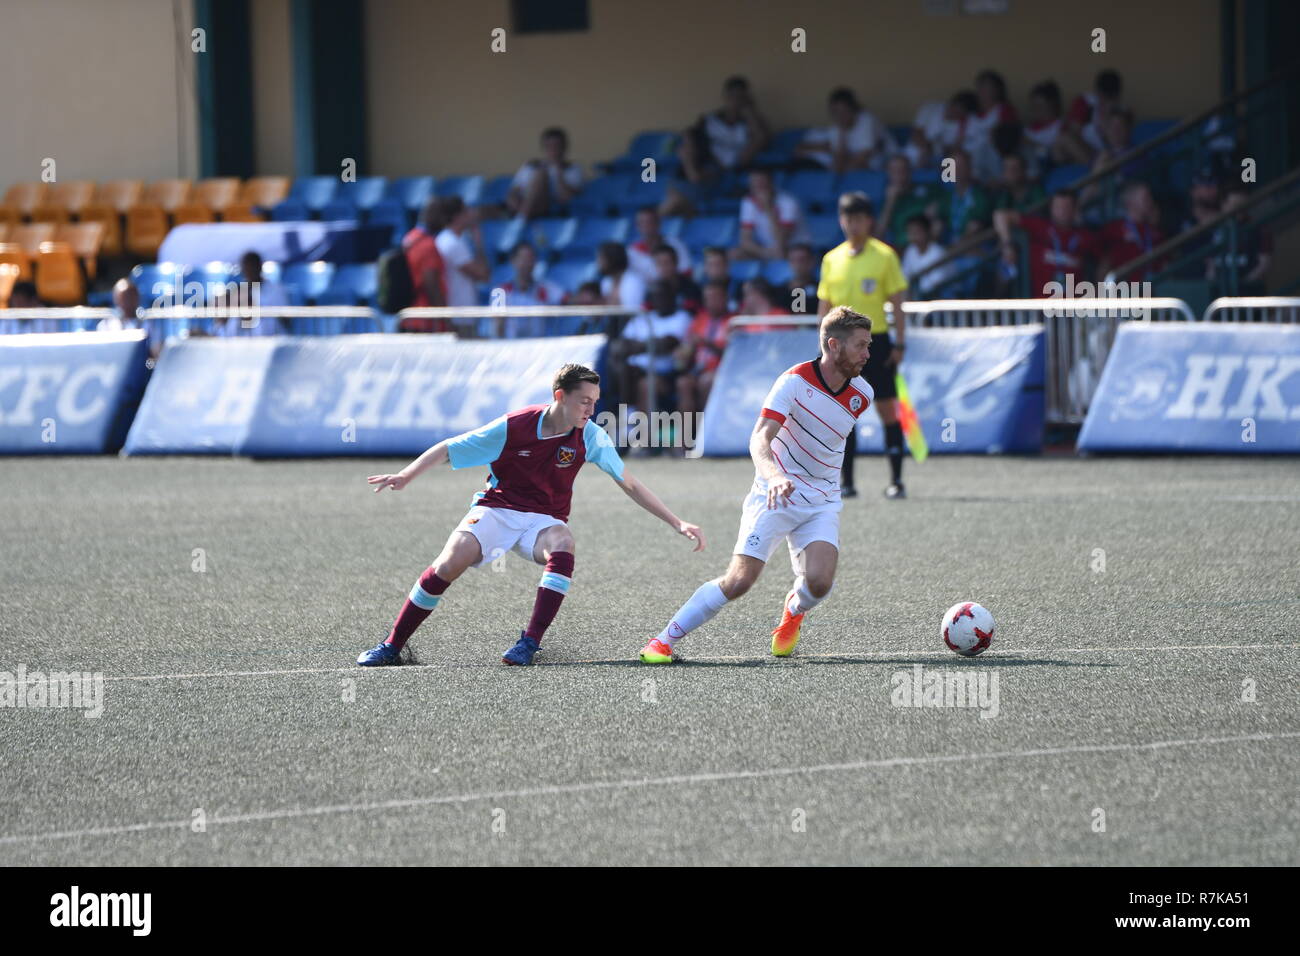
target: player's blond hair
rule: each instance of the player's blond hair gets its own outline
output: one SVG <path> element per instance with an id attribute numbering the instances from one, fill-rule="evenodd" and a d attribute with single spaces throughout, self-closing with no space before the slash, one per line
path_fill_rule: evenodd
<path id="1" fill-rule="evenodd" d="M 835 338 L 843 342 L 857 329 L 871 330 L 872 322 L 870 318 L 846 306 L 837 306 L 829 311 L 823 318 L 820 325 L 820 344 L 824 352 L 830 338 Z"/>
<path id="2" fill-rule="evenodd" d="M 588 367 L 575 363 L 569 363 L 559 369 L 553 379 L 552 390 L 562 390 L 567 394 L 578 388 L 581 383 L 588 382 L 596 385 L 600 385 L 600 377 L 598 373 Z"/>

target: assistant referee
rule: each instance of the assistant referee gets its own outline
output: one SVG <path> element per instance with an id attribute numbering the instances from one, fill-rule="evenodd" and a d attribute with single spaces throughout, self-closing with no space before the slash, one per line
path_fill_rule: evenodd
<path id="1" fill-rule="evenodd" d="M 895 252 L 888 244 L 872 237 L 875 215 L 871 199 L 861 191 L 842 194 L 838 203 L 839 221 L 846 240 L 823 256 L 818 292 L 820 318 L 835 306 L 847 306 L 873 320 L 870 354 L 861 374 L 874 389 L 876 410 L 884 426 L 886 450 L 890 461 L 891 481 L 884 494 L 889 499 L 902 499 L 906 494 L 902 483 L 903 435 L 897 416 L 895 374 L 904 354 L 905 336 L 902 307 L 908 285 Z M 842 495 L 850 498 L 857 494 L 852 473 L 856 451 L 856 429 L 848 435 L 841 475 Z M 891 302 L 896 320 L 893 338 L 890 333 L 884 303 Z"/>

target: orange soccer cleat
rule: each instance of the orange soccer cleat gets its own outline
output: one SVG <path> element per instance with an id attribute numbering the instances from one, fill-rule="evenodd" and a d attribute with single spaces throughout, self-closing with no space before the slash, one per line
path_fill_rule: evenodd
<path id="1" fill-rule="evenodd" d="M 804 614 L 794 615 L 790 613 L 788 606 L 795 593 L 792 590 L 786 597 L 783 607 L 783 614 L 780 624 L 772 631 L 771 653 L 778 657 L 787 657 L 792 654 L 799 640 Z"/>

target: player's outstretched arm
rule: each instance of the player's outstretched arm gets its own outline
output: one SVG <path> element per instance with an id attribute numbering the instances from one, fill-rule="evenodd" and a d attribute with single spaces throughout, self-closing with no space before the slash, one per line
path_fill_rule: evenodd
<path id="1" fill-rule="evenodd" d="M 391 488 L 396 491 L 405 487 L 409 482 L 429 468 L 449 461 L 448 441 L 444 440 L 427 450 L 417 459 L 396 474 L 373 475 L 368 477 L 367 482 L 374 486 L 376 494 L 385 488 Z"/>
<path id="2" fill-rule="evenodd" d="M 695 552 L 702 551 L 706 545 L 700 528 L 677 517 L 658 497 L 652 490 L 624 471 L 620 485 L 625 493 L 635 502 L 648 512 L 664 521 L 678 533 L 696 542 Z"/>
<path id="3" fill-rule="evenodd" d="M 772 455 L 771 443 L 782 425 L 773 419 L 765 417 L 760 417 L 751 436 L 750 445 L 750 452 L 757 471 L 765 479 L 767 486 L 767 505 L 769 509 L 785 506 L 794 490 L 794 483 L 780 468 Z"/>

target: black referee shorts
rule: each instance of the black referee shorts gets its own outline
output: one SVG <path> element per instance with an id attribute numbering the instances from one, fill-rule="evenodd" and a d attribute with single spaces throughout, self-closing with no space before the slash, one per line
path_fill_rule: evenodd
<path id="1" fill-rule="evenodd" d="M 871 385 L 874 392 L 875 400 L 892 399 L 898 397 L 895 378 L 897 367 L 891 360 L 893 345 L 889 332 L 872 333 L 868 362 L 863 366 L 862 377 Z"/>

